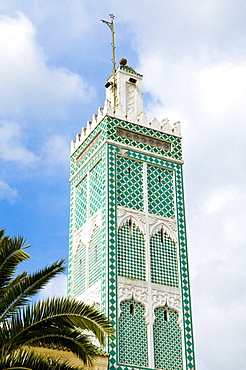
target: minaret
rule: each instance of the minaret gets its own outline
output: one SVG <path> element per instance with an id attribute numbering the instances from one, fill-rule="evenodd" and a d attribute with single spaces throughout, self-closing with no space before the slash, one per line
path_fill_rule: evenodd
<path id="1" fill-rule="evenodd" d="M 122 370 L 146 368 L 172 370 L 195 370 L 190 292 L 187 249 L 182 168 L 183 164 L 179 121 L 170 126 L 168 119 L 159 122 L 155 117 L 149 122 L 142 105 L 142 76 L 129 67 L 125 59 L 121 59 L 120 64 L 115 73 L 106 82 L 106 97 L 104 108 L 99 108 L 98 112 L 72 143 L 71 156 L 71 185 L 69 271 L 68 289 L 70 297 L 95 305 L 109 316 L 115 328 L 116 337 L 108 342 L 109 362 L 109 370 Z"/>

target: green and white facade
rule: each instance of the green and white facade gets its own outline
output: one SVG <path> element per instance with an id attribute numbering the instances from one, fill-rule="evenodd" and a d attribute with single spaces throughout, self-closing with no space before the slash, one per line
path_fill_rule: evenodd
<path id="1" fill-rule="evenodd" d="M 182 168 L 183 164 L 179 121 L 171 127 L 167 119 L 160 122 L 155 118 L 149 122 L 142 106 L 142 76 L 129 67 L 122 64 L 116 71 L 115 77 L 111 76 L 107 82 L 105 105 L 98 112 L 72 143 L 71 158 L 71 196 L 70 219 L 69 272 L 68 290 L 70 297 L 83 300 L 98 307 L 110 317 L 115 328 L 116 337 L 108 342 L 109 370 L 128 370 L 144 368 L 172 370 L 195 370 L 194 350 L 187 249 Z M 114 81 L 116 86 L 114 96 Z"/>

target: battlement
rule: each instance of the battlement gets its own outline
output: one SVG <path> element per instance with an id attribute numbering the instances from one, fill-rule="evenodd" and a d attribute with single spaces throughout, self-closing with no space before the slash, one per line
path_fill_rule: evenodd
<path id="1" fill-rule="evenodd" d="M 126 116 L 124 117 L 120 114 L 120 110 L 116 108 L 116 111 L 114 112 L 110 102 L 106 98 L 104 108 L 100 107 L 97 114 L 93 114 L 91 121 L 87 121 L 87 126 L 82 128 L 81 133 L 76 134 L 76 140 L 72 140 L 71 145 L 71 154 L 73 154 L 76 150 L 84 141 L 102 120 L 107 116 L 113 117 L 134 123 L 149 128 L 171 135 L 181 137 L 181 126 L 179 121 L 172 124 L 171 125 L 168 118 L 163 119 L 161 122 L 155 117 L 150 121 L 147 118 L 146 112 L 142 111 L 139 115 L 135 117 L 131 117 L 131 120 L 128 120 Z"/>
<path id="2" fill-rule="evenodd" d="M 143 126 L 171 135 L 181 137 L 180 122 L 176 122 L 170 125 L 168 118 L 163 119 L 160 123 L 156 117 L 149 121 L 146 113 L 143 109 L 142 94 L 142 80 L 143 76 L 127 65 L 127 60 L 123 58 L 120 60 L 120 64 L 115 73 L 110 76 L 106 82 L 105 86 L 106 90 L 106 98 L 104 108 L 98 108 L 98 114 L 92 115 L 92 120 L 87 122 L 87 127 L 83 127 L 81 134 L 77 134 L 76 139 L 72 141 L 71 150 L 71 155 L 73 153 L 103 119 L 106 115 L 112 117 Z"/>

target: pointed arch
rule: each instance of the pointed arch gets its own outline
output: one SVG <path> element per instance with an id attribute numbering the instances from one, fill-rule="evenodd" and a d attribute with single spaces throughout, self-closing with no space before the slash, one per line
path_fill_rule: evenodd
<path id="1" fill-rule="evenodd" d="M 178 314 L 175 310 L 171 309 L 167 306 L 159 307 L 154 310 L 154 313 L 156 318 L 153 327 L 154 348 L 155 368 L 160 369 L 179 370 L 183 370 L 182 349 L 182 345 L 181 330 L 178 321 Z"/>
<path id="2" fill-rule="evenodd" d="M 136 218 L 134 213 L 126 212 L 126 214 L 122 217 L 120 219 L 118 223 L 118 228 L 120 228 L 124 226 L 125 224 L 131 220 L 135 225 L 140 232 L 144 235 L 146 234 L 145 228 L 142 222 L 140 222 L 140 220 Z"/>
<path id="3" fill-rule="evenodd" d="M 102 252 L 101 230 L 95 225 L 89 242 L 88 265 L 88 284 L 89 288 L 91 286 L 98 281 L 101 277 Z"/>
<path id="4" fill-rule="evenodd" d="M 178 267 L 177 250 L 174 242 L 169 236 L 161 227 L 159 231 L 157 227 L 156 232 L 150 239 L 150 262 L 151 278 L 151 282 L 177 288 L 179 286 L 178 271 Z"/>
<path id="5" fill-rule="evenodd" d="M 145 319 L 145 308 L 142 304 L 137 302 L 133 299 L 123 301 L 120 305 L 121 312 L 119 320 L 119 362 L 129 364 L 148 367 L 148 348 L 147 331 L 147 327 Z"/>
<path id="6" fill-rule="evenodd" d="M 164 221 L 160 221 L 154 225 L 151 229 L 150 232 L 150 236 L 153 236 L 163 229 L 164 231 L 170 238 L 174 243 L 177 243 L 177 234 L 176 225 L 172 222 Z"/>
<path id="7" fill-rule="evenodd" d="M 73 292 L 74 296 L 77 297 L 85 291 L 86 287 L 86 245 L 82 243 L 78 245 L 76 252 L 74 256 L 74 260 L 73 267 L 74 265 L 73 284 L 74 287 Z"/>
<path id="8" fill-rule="evenodd" d="M 132 220 L 132 218 L 126 218 L 122 226 L 118 228 L 117 245 L 117 249 L 118 275 L 133 279 L 146 281 L 146 258 L 145 243 L 144 236 L 136 225 Z"/>

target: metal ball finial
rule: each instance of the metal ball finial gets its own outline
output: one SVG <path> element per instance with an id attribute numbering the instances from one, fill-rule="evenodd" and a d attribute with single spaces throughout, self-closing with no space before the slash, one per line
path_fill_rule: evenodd
<path id="1" fill-rule="evenodd" d="M 127 63 L 127 59 L 123 58 L 122 58 L 119 60 L 120 66 L 125 66 Z"/>

